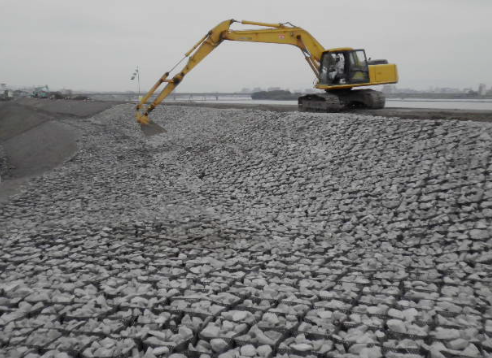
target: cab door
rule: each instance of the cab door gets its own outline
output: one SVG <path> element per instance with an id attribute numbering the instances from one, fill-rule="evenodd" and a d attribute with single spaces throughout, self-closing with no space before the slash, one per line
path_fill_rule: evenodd
<path id="1" fill-rule="evenodd" d="M 364 50 L 351 50 L 345 56 L 349 58 L 348 65 L 347 84 L 369 83 L 369 70 L 366 57 Z"/>

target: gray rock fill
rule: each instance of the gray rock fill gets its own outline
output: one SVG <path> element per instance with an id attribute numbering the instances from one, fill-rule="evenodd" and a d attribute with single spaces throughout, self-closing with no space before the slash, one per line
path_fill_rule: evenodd
<path id="1" fill-rule="evenodd" d="M 0 206 L 0 294 L 2 310 L 0 321 L 8 343 L 0 348 L 8 357 L 27 350 L 25 342 L 62 350 L 59 335 L 86 335 L 76 323 L 61 323 L 60 317 L 90 322 L 104 333 L 85 347 L 88 353 L 120 354 L 131 348 L 141 357 L 146 352 L 171 352 L 172 348 L 138 346 L 138 342 L 156 343 L 151 332 L 168 329 L 174 345 L 186 350 L 188 334 L 179 335 L 181 326 L 196 335 L 208 324 L 204 311 L 218 317 L 250 300 L 257 322 L 284 307 L 282 301 L 293 295 L 312 303 L 297 319 L 314 332 L 326 332 L 326 343 L 343 339 L 346 345 L 334 344 L 335 353 L 367 352 L 358 342 L 396 349 L 403 338 L 428 351 L 476 352 L 476 344 L 489 342 L 492 297 L 490 263 L 492 203 L 490 125 L 464 122 L 390 119 L 349 114 L 286 114 L 246 110 L 222 110 L 165 106 L 155 110 L 154 120 L 169 131 L 164 135 L 145 139 L 134 122 L 130 106 L 122 105 L 77 123 L 81 131 L 78 155 L 62 166 L 31 180 L 23 192 Z M 305 316 L 317 307 L 334 312 L 325 317 L 340 317 L 335 330 Z M 251 321 L 247 337 L 268 337 L 261 342 L 275 341 Z M 240 301 L 205 302 L 222 291 L 240 297 Z M 185 321 L 174 315 L 173 303 L 189 302 L 179 307 L 189 316 Z M 372 319 L 371 312 L 379 312 L 383 304 L 390 314 Z M 284 337 L 297 337 L 294 331 Z M 55 331 L 47 337 L 45 329 Z M 181 322 L 197 322 L 189 326 Z"/>

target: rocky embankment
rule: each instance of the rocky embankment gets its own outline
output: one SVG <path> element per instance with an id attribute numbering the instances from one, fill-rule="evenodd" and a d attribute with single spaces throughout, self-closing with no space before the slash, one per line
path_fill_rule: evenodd
<path id="1" fill-rule="evenodd" d="M 63 122 L 79 127 L 78 154 L 63 165 L 32 179 L 22 192 L 0 206 L 0 357 L 184 357 L 322 357 L 409 358 L 490 357 L 492 352 L 492 128 L 490 124 L 452 121 L 390 119 L 352 114 L 311 114 L 169 106 L 157 108 L 153 119 L 169 130 L 166 134 L 145 138 L 134 121 L 131 105 L 120 105 L 84 120 L 69 118 Z"/>

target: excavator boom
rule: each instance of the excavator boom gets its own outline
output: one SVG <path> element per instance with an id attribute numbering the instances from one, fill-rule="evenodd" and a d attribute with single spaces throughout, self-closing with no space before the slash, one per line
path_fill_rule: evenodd
<path id="1" fill-rule="evenodd" d="M 174 69 L 163 74 L 149 91 L 141 100 L 137 106 L 136 120 L 145 126 L 151 123 L 149 115 L 182 81 L 185 76 L 209 54 L 225 40 L 229 41 L 270 43 L 292 45 L 298 47 L 302 52 L 308 64 L 319 81 L 316 87 L 327 90 L 346 89 L 357 86 L 365 86 L 375 84 L 370 82 L 353 84 L 345 83 L 332 84 L 328 85 L 319 82 L 323 75 L 326 75 L 327 68 L 324 64 L 328 52 L 340 53 L 349 58 L 351 48 L 327 50 L 310 34 L 306 31 L 289 23 L 267 23 L 248 21 L 238 21 L 231 19 L 222 22 L 212 29 L 186 53 L 183 59 L 188 58 L 187 64 L 170 79 L 170 74 Z M 253 30 L 231 30 L 230 26 L 236 22 L 245 25 L 261 26 L 266 28 Z M 390 75 L 388 80 L 381 81 L 376 84 L 397 82 L 396 66 L 394 65 L 394 80 Z M 306 110 L 313 100 L 311 97 L 304 97 L 302 110 Z M 147 104 L 156 91 L 164 82 L 166 84 L 151 104 Z M 317 109 L 321 107 L 317 104 L 313 108 Z M 320 100 L 320 96 L 313 101 Z M 299 103 L 301 109 L 301 99 Z"/>

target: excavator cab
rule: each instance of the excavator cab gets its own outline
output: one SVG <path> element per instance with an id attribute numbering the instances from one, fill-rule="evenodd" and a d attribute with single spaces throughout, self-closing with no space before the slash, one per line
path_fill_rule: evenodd
<path id="1" fill-rule="evenodd" d="M 352 49 L 336 49 L 324 52 L 322 56 L 321 63 L 320 80 L 319 85 L 330 86 L 344 86 L 356 84 L 369 83 L 369 69 L 365 53 L 365 51 L 361 49 L 356 50 Z"/>
<path id="2" fill-rule="evenodd" d="M 315 87 L 326 91 L 322 93 L 310 94 L 298 98 L 299 111 L 335 112 L 348 108 L 364 108 L 377 109 L 384 108 L 385 100 L 383 93 L 370 89 L 352 90 L 356 87 L 390 83 L 396 83 L 398 79 L 396 65 L 390 64 L 385 60 L 368 61 L 364 49 L 338 48 L 325 51 L 321 54 L 318 82 Z"/>

